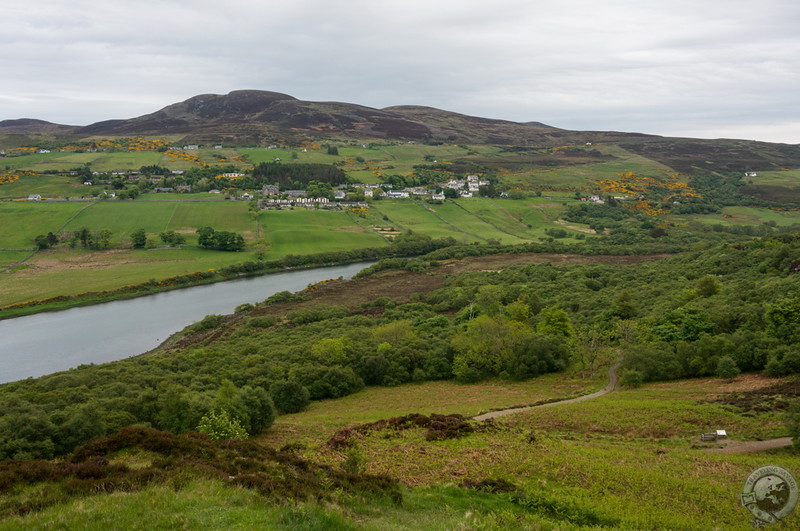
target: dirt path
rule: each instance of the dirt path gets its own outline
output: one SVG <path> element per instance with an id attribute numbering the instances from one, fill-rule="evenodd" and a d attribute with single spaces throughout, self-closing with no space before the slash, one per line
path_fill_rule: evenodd
<path id="1" fill-rule="evenodd" d="M 621 362 L 617 362 L 610 367 L 608 372 L 609 378 L 609 383 L 601 390 L 590 394 L 575 398 L 569 399 L 537 405 L 494 411 L 474 417 L 474 420 L 482 421 L 505 416 L 533 409 L 580 402 L 596 398 L 612 392 L 616 387 L 618 380 L 617 372 Z"/>
<path id="2" fill-rule="evenodd" d="M 710 447 L 707 451 L 716 453 L 727 454 L 733 454 L 752 453 L 792 446 L 792 437 L 783 437 L 780 438 L 762 441 L 740 441 L 728 440 L 717 443 L 725 446 L 720 448 L 716 447 Z"/>

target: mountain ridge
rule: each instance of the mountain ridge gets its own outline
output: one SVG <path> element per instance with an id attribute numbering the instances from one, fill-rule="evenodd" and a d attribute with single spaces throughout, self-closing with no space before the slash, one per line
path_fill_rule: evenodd
<path id="1" fill-rule="evenodd" d="M 317 102 L 300 100 L 288 94 L 259 90 L 236 90 L 224 95 L 200 94 L 162 108 L 154 112 L 128 119 L 110 119 L 83 126 L 70 126 L 32 119 L 7 120 L 0 122 L 0 134 L 57 134 L 81 136 L 168 135 L 182 135 L 195 141 L 251 141 L 268 138 L 319 137 L 334 136 L 402 140 L 423 140 L 473 143 L 516 144 L 538 144 L 549 145 L 577 135 L 598 140 L 617 140 L 623 138 L 660 137 L 636 133 L 569 131 L 538 122 L 520 122 L 472 116 L 421 105 L 399 105 L 378 109 L 357 104 L 331 101 Z"/>

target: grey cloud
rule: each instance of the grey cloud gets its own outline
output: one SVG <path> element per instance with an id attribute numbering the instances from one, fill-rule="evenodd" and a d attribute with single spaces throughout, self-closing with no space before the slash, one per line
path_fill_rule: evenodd
<path id="1" fill-rule="evenodd" d="M 65 123 L 81 123 L 136 116 L 201 93 L 222 93 L 241 88 L 273 90 L 312 100 L 337 100 L 379 107 L 402 104 L 428 105 L 463 113 L 521 121 L 540 121 L 564 128 L 629 130 L 660 134 L 729 136 L 757 130 L 764 140 L 800 141 L 798 109 L 795 94 L 800 93 L 800 77 L 795 66 L 800 48 L 795 22 L 800 18 L 800 5 L 793 1 L 763 0 L 756 9 L 749 0 L 667 0 L 656 3 L 616 0 L 601 3 L 584 0 L 497 0 L 491 3 L 407 0 L 330 2 L 317 0 L 259 4 L 243 0 L 186 2 L 145 0 L 105 2 L 43 0 L 28 6 L 9 8 L 1 20 L 4 84 L 0 91 L 0 119 L 30 117 Z"/>

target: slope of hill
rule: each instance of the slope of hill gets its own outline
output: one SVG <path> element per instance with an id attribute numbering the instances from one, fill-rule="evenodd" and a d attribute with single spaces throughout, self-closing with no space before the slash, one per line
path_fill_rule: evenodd
<path id="1" fill-rule="evenodd" d="M 77 126 L 57 124 L 41 120 L 31 119 L 17 119 L 15 120 L 4 120 L 0 121 L 0 133 L 5 134 L 54 134 L 59 135 L 72 134 L 81 127 Z"/>
<path id="2" fill-rule="evenodd" d="M 469 116 L 428 107 L 416 106 L 401 106 L 377 109 L 351 103 L 303 101 L 282 93 L 253 90 L 240 90 L 224 95 L 209 94 L 199 95 L 140 117 L 102 121 L 84 127 L 64 126 L 37 120 L 17 120 L 0 122 L 0 133 L 74 134 L 80 136 L 163 135 L 183 135 L 194 141 L 227 141 L 251 142 L 265 137 L 290 138 L 301 136 L 343 136 L 382 139 L 424 140 L 485 144 L 552 145 L 572 141 L 610 141 L 631 138 L 658 138 L 639 134 L 595 132 L 588 133 L 563 130 L 536 122 L 522 123 Z"/>

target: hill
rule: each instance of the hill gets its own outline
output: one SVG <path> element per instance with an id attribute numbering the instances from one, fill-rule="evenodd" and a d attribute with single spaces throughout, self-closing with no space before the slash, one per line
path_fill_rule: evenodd
<path id="1" fill-rule="evenodd" d="M 185 135 L 187 139 L 198 142 L 213 141 L 253 142 L 266 138 L 292 138 L 300 136 L 337 136 L 384 139 L 426 140 L 483 144 L 552 145 L 578 139 L 610 141 L 631 138 L 657 138 L 639 134 L 604 132 L 587 133 L 563 130 L 536 122 L 522 123 L 477 117 L 421 106 L 401 106 L 378 109 L 350 103 L 304 101 L 282 93 L 253 90 L 238 90 L 225 95 L 205 94 L 196 96 L 140 117 L 102 121 L 83 127 L 67 126 L 36 120 L 11 120 L 0 123 L 0 134 L 14 133 L 73 134 L 78 136 Z"/>
<path id="2" fill-rule="evenodd" d="M 41 120 L 31 119 L 17 119 L 15 120 L 4 120 L 0 121 L 0 132 L 4 134 L 45 134 L 66 135 L 75 133 L 81 127 L 75 126 L 57 124 Z"/>

